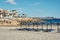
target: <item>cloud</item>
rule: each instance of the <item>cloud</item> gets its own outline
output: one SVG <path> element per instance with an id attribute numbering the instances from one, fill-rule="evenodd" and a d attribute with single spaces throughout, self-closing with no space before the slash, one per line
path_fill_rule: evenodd
<path id="1" fill-rule="evenodd" d="M 6 2 L 10 4 L 15 4 L 17 3 L 13 0 L 7 0 Z"/>

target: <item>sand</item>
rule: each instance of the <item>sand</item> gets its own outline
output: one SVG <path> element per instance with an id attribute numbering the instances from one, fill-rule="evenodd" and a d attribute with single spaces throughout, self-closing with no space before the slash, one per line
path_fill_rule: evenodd
<path id="1" fill-rule="evenodd" d="M 20 27 L 0 27 L 0 40 L 60 40 L 60 33 L 54 32 L 42 32 L 38 31 L 40 32 L 32 31 L 24 31 L 16 30 L 12 30 L 10 29 L 15 29 Z"/>

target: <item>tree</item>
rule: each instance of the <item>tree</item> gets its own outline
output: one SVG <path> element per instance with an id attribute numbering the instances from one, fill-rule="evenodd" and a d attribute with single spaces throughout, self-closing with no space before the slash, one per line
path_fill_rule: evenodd
<path id="1" fill-rule="evenodd" d="M 26 14 L 22 14 L 22 16 L 20 17 L 26 18 L 28 16 Z"/>

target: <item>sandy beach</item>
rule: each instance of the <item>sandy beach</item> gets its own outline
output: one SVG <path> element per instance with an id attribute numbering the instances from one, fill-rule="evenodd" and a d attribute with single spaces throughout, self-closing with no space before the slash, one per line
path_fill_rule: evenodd
<path id="1" fill-rule="evenodd" d="M 60 33 L 54 32 L 44 32 L 38 31 L 40 32 L 32 31 L 26 31 L 14 30 L 10 30 L 12 29 L 21 28 L 19 27 L 0 27 L 0 40 L 60 40 Z"/>

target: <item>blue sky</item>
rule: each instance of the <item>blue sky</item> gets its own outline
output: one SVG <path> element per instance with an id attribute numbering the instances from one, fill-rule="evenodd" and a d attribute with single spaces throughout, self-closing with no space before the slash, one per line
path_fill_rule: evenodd
<path id="1" fill-rule="evenodd" d="M 0 8 L 9 10 L 16 9 L 18 10 L 20 14 L 24 13 L 28 15 L 26 16 L 33 17 L 55 17 L 60 18 L 60 0 L 0 0 Z"/>

